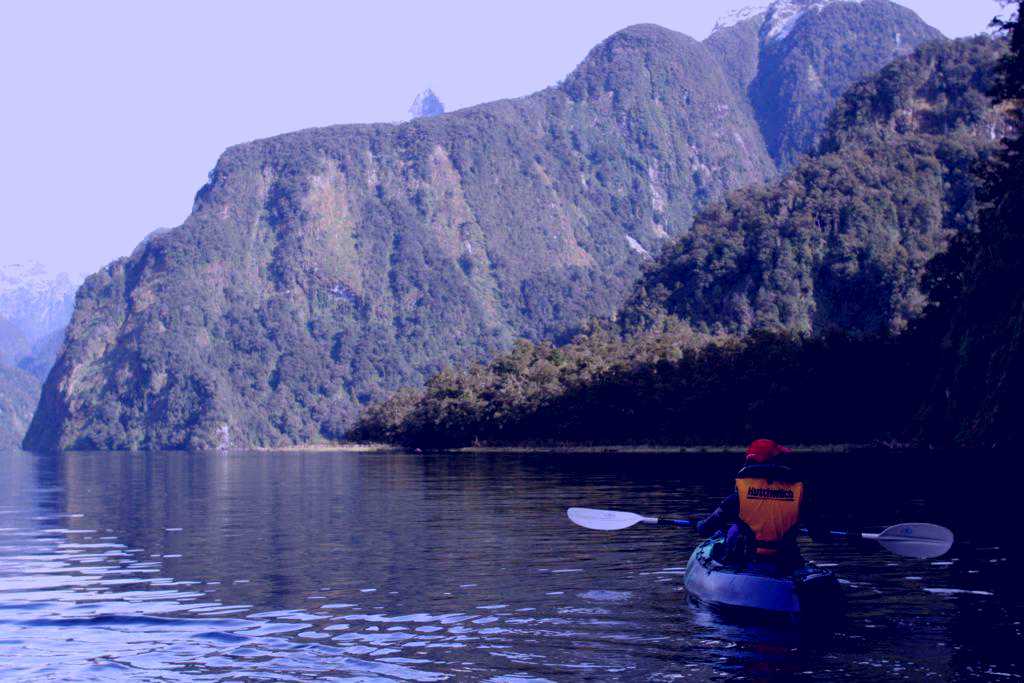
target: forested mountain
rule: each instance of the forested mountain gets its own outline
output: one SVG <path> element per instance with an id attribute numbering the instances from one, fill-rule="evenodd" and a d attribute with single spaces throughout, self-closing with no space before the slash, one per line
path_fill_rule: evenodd
<path id="1" fill-rule="evenodd" d="M 768 186 L 737 191 L 699 215 L 692 230 L 668 248 L 645 274 L 615 326 L 596 327 L 565 347 L 523 343 L 489 364 L 438 374 L 420 391 L 404 392 L 366 412 L 353 435 L 427 447 L 509 442 L 684 443 L 738 443 L 764 431 L 793 442 L 812 443 L 912 438 L 912 424 L 934 375 L 937 360 L 934 310 L 920 323 L 926 290 L 955 311 L 951 320 L 972 321 L 972 332 L 948 335 L 949 375 L 937 389 L 959 384 L 962 402 L 933 402 L 948 408 L 935 421 L 945 424 L 964 424 L 947 419 L 952 406 L 966 407 L 989 420 L 1020 403 L 1001 374 L 1021 371 L 1014 348 L 1020 329 L 1006 330 L 1003 316 L 1020 303 L 1021 286 L 1013 284 L 1010 229 L 1001 238 L 1007 257 L 973 246 L 975 229 L 993 210 L 980 211 L 978 167 L 991 162 L 1002 135 L 1015 131 L 1004 106 L 994 106 L 986 94 L 996 84 L 996 66 L 1005 46 L 998 40 L 981 38 L 928 45 L 852 89 L 837 106 L 818 154 Z M 1000 263 L 984 297 L 957 266 L 937 267 L 935 263 L 966 261 L 979 270 Z M 933 430 L 924 430 L 919 439 L 946 442 Z M 951 256 L 933 261 L 958 234 Z M 975 310 L 991 313 L 982 326 Z M 894 337 L 913 320 L 913 332 Z M 971 384 L 987 373 L 1001 376 Z M 974 339 L 973 350 L 960 345 Z"/>
<path id="2" fill-rule="evenodd" d="M 800 138 L 773 141 L 776 158 L 789 160 L 804 150 L 823 123 L 823 111 L 804 105 L 777 112 L 757 111 L 775 85 L 778 98 L 814 90 L 826 101 L 857 78 L 936 34 L 911 13 L 881 1 L 818 3 L 788 13 L 782 33 L 772 12 L 720 30 L 703 43 L 655 26 L 633 26 L 606 39 L 558 86 L 521 99 L 497 102 L 398 125 L 342 126 L 304 131 L 234 147 L 222 156 L 183 226 L 151 237 L 132 254 L 91 277 L 83 287 L 62 353 L 48 379 L 25 445 L 30 448 L 210 448 L 312 442 L 340 437 L 360 407 L 399 387 L 418 384 L 445 365 L 489 357 L 518 338 L 558 338 L 591 316 L 609 316 L 623 302 L 644 261 L 691 227 L 695 213 L 730 189 L 762 182 L 778 170 L 762 135 L 769 120 L 802 131 Z M 804 54 L 815 55 L 814 65 L 848 63 L 851 68 L 798 69 Z M 856 41 L 832 45 L 831 32 L 850 34 Z M 747 98 L 755 82 L 763 100 Z"/>
<path id="3" fill-rule="evenodd" d="M 698 330 L 744 334 L 755 328 L 805 333 L 898 331 L 920 314 L 927 300 L 920 287 L 926 264 L 947 245 L 950 236 L 966 230 L 977 219 L 975 166 L 987 156 L 1007 131 L 1006 118 L 992 106 L 986 94 L 993 85 L 999 42 L 983 38 L 947 43 L 933 43 L 883 69 L 880 75 L 855 86 L 837 105 L 816 157 L 801 162 L 778 183 L 736 191 L 697 218 L 690 232 L 664 250 L 643 275 L 620 317 L 627 329 L 655 324 L 665 314 L 681 318 Z"/>

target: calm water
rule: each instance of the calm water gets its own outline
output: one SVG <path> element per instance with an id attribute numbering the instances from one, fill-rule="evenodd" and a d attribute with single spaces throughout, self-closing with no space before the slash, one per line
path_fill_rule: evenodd
<path id="1" fill-rule="evenodd" d="M 645 527 L 607 534 L 574 528 L 563 515 L 569 505 L 618 508 L 668 516 L 706 512 L 730 487 L 737 460 L 728 456 L 455 456 L 400 454 L 68 454 L 60 457 L 0 453 L 0 664 L 6 677 L 37 680 L 174 680 L 563 680 L 790 679 L 1010 679 L 1022 676 L 1020 531 L 1005 518 L 1018 484 L 999 466 L 995 485 L 964 473 L 984 461 L 943 463 L 881 456 L 856 460 L 822 455 L 810 464 L 838 524 L 851 509 L 867 524 L 928 520 L 952 526 L 959 543 L 940 561 L 917 561 L 840 546 L 805 548 L 807 557 L 835 566 L 845 581 L 849 617 L 834 634 L 804 633 L 794 628 L 730 624 L 687 602 L 680 574 L 696 538 L 687 530 Z"/>

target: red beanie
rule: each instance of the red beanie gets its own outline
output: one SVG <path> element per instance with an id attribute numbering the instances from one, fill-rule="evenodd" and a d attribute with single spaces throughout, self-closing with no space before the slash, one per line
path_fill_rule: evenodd
<path id="1" fill-rule="evenodd" d="M 746 457 L 746 462 L 765 463 L 777 456 L 781 454 L 789 453 L 790 449 L 784 447 L 769 439 L 757 439 L 751 443 L 747 450 Z"/>

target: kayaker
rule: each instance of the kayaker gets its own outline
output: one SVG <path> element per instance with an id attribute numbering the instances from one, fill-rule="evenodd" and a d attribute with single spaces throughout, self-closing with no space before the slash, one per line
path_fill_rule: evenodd
<path id="1" fill-rule="evenodd" d="M 803 563 L 796 541 L 801 522 L 814 521 L 808 520 L 805 487 L 799 472 L 784 461 L 790 450 L 771 440 L 762 438 L 753 441 L 747 449 L 744 466 L 737 475 L 735 491 L 725 499 L 711 515 L 697 524 L 697 531 L 707 537 L 718 531 L 725 531 L 724 551 L 716 559 L 725 563 L 738 563 L 752 559 L 774 562 L 787 567 L 798 566 Z M 811 523 L 815 538 L 823 538 L 815 524 Z"/>

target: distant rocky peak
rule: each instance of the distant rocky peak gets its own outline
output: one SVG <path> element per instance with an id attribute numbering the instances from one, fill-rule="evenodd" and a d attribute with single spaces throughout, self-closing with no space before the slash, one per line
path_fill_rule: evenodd
<path id="1" fill-rule="evenodd" d="M 434 92 L 428 88 L 417 95 L 409 109 L 412 118 L 430 117 L 439 115 L 445 113 L 445 109 L 444 105 Z"/>
<path id="2" fill-rule="evenodd" d="M 811 12 L 818 12 L 829 5 L 841 2 L 861 3 L 865 0 L 777 0 L 769 5 L 765 22 L 762 28 L 762 37 L 765 42 L 771 41 L 784 40 L 792 31 L 802 17 Z"/>

